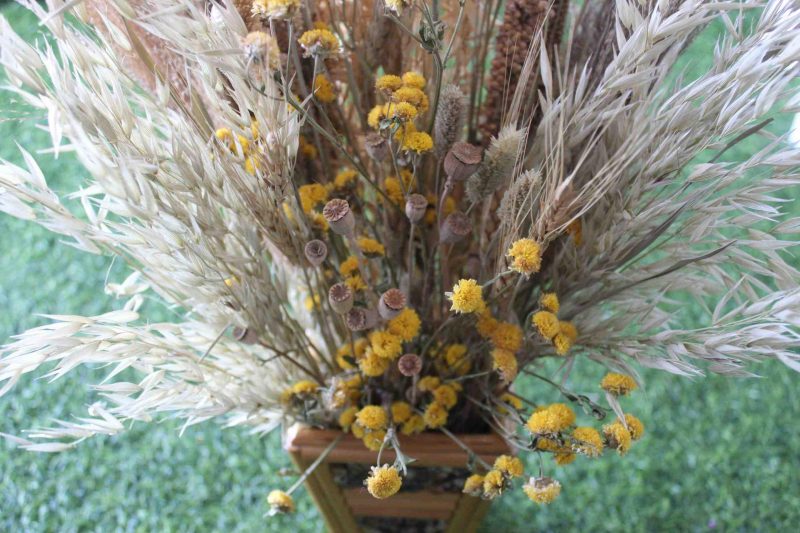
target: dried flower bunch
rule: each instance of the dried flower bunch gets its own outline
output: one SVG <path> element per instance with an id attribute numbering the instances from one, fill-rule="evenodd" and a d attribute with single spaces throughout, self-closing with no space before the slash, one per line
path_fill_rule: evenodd
<path id="1" fill-rule="evenodd" d="M 615 451 L 624 455 L 643 434 L 645 426 L 618 401 L 638 387 L 637 364 L 691 377 L 709 371 L 732 376 L 750 375 L 746 363 L 775 357 L 798 371 L 800 273 L 788 262 L 800 221 L 786 216 L 776 193 L 799 182 L 800 152 L 776 138 L 743 162 L 730 162 L 730 148 L 748 137 L 763 135 L 771 117 L 800 105 L 788 90 L 800 66 L 800 6 L 793 0 L 567 2 L 558 0 L 491 0 L 484 2 L 254 0 L 205 4 L 187 0 L 111 1 L 103 7 L 51 0 L 46 8 L 28 3 L 54 37 L 54 46 L 25 44 L 0 18 L 0 60 L 18 97 L 45 112 L 55 152 L 74 150 L 92 177 L 88 185 L 63 198 L 50 189 L 30 154 L 25 166 L 0 165 L 0 210 L 44 225 L 87 252 L 119 255 L 135 273 L 107 289 L 127 301 L 121 310 L 94 317 L 55 316 L 52 323 L 21 334 L 0 352 L 0 394 L 9 391 L 21 376 L 51 362 L 49 377 L 59 377 L 81 364 L 106 364 L 112 368 L 87 416 L 16 440 L 37 451 L 62 451 L 95 434 L 118 434 L 128 422 L 170 412 L 192 425 L 216 417 L 264 433 L 296 421 L 353 434 L 379 457 L 364 485 L 375 498 L 389 498 L 400 490 L 407 462 L 401 440 L 422 431 L 501 433 L 518 451 L 552 455 L 558 465 Z M 689 82 L 671 82 L 672 66 L 694 35 L 717 18 L 727 23 L 708 72 Z M 502 455 L 493 465 L 476 460 L 463 492 L 491 499 L 510 489 L 525 472 L 520 458 Z M 595 399 L 568 390 L 570 370 L 591 361 L 608 369 Z M 147 292 L 185 313 L 178 323 L 151 323 L 138 312 Z M 521 489 L 536 503 L 551 503 L 562 489 L 542 468 Z M 690 295 L 709 311 L 694 330 L 678 327 L 678 296 Z M 304 476 L 291 488 L 267 496 L 275 513 L 294 510 L 292 495 Z M 521 376 L 544 385 L 538 398 L 522 398 L 513 387 Z M 119 372 L 132 367 L 143 376 L 139 382 L 120 381 Z M 397 452 L 395 464 L 380 464 L 380 453 L 390 446 Z M 63 202 L 78 199 L 86 216 L 74 216 Z M 555 376 L 542 374 L 547 360 L 561 361 Z"/>

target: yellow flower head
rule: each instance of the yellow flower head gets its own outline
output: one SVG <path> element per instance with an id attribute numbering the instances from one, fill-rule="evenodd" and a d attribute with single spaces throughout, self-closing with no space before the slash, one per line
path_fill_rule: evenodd
<path id="1" fill-rule="evenodd" d="M 558 313 L 560 306 L 559 300 L 555 292 L 549 293 L 544 293 L 541 297 L 539 302 L 542 308 L 553 313 Z"/>
<path id="2" fill-rule="evenodd" d="M 367 288 L 366 283 L 360 275 L 356 274 L 345 279 L 345 282 L 354 292 L 366 290 Z"/>
<path id="3" fill-rule="evenodd" d="M 393 360 L 401 355 L 402 349 L 402 338 L 387 331 L 377 330 L 369 334 L 370 344 L 373 351 L 378 356 L 389 360 Z"/>
<path id="4" fill-rule="evenodd" d="M 294 512 L 295 508 L 294 502 L 291 496 L 285 492 L 280 490 L 272 490 L 267 497 L 267 501 L 273 513 L 290 513 Z"/>
<path id="5" fill-rule="evenodd" d="M 387 371 L 391 363 L 390 359 L 383 358 L 374 353 L 370 348 L 365 354 L 365 356 L 358 361 L 360 370 L 368 377 L 376 377 L 380 376 Z"/>
<path id="6" fill-rule="evenodd" d="M 573 323 L 568 321 L 559 321 L 559 325 L 560 333 L 562 334 L 573 343 L 578 339 L 578 333 L 577 329 Z"/>
<path id="7" fill-rule="evenodd" d="M 261 169 L 261 165 L 258 158 L 253 156 L 248 156 L 245 160 L 245 171 L 250 175 L 255 177 L 257 170 Z"/>
<path id="8" fill-rule="evenodd" d="M 386 412 L 382 407 L 373 405 L 363 407 L 357 414 L 356 417 L 359 424 L 366 429 L 377 431 L 378 430 L 385 429 L 388 425 L 388 418 Z"/>
<path id="9" fill-rule="evenodd" d="M 358 176 L 358 172 L 349 168 L 342 171 L 337 174 L 334 180 L 334 187 L 337 189 L 346 189 L 354 187 L 357 183 Z"/>
<path id="10" fill-rule="evenodd" d="M 523 404 L 519 397 L 509 393 L 505 393 L 500 397 L 500 401 L 511 406 L 512 407 L 517 410 L 521 410 L 523 408 Z"/>
<path id="11" fill-rule="evenodd" d="M 396 102 L 406 102 L 418 108 L 420 108 L 425 99 L 425 94 L 422 90 L 412 87 L 406 86 L 395 90 L 392 96 L 392 100 Z"/>
<path id="12" fill-rule="evenodd" d="M 317 393 L 319 386 L 314 382 L 307 380 L 302 380 L 292 385 L 292 393 L 297 396 L 306 395 L 313 395 Z"/>
<path id="13" fill-rule="evenodd" d="M 416 338 L 419 333 L 421 321 L 416 311 L 406 306 L 397 316 L 390 320 L 387 325 L 387 330 L 391 333 L 400 337 L 403 341 L 408 342 Z"/>
<path id="14" fill-rule="evenodd" d="M 350 256 L 339 265 L 339 271 L 342 276 L 347 277 L 359 271 L 359 264 L 357 256 Z"/>
<path id="15" fill-rule="evenodd" d="M 398 205 L 402 205 L 404 198 L 403 191 L 401 185 L 399 181 L 396 177 L 391 176 L 384 179 L 384 186 L 386 193 L 389 198 L 393 203 Z"/>
<path id="16" fill-rule="evenodd" d="M 440 379 L 435 376 L 425 376 L 419 380 L 418 385 L 418 390 L 425 392 L 430 392 L 440 385 Z"/>
<path id="17" fill-rule="evenodd" d="M 425 422 L 423 416 L 416 414 L 412 414 L 406 422 L 403 423 L 400 430 L 403 435 L 410 435 L 419 433 L 425 430 Z"/>
<path id="18" fill-rule="evenodd" d="M 362 236 L 357 238 L 357 245 L 367 257 L 380 257 L 385 255 L 385 247 L 376 240 L 371 238 Z"/>
<path id="19" fill-rule="evenodd" d="M 460 279 L 454 287 L 452 293 L 447 293 L 447 297 L 452 303 L 451 310 L 460 313 L 483 312 L 486 308 L 482 295 L 482 287 L 473 279 Z"/>
<path id="20" fill-rule="evenodd" d="M 303 185 L 298 188 L 298 196 L 299 194 L 302 209 L 306 214 L 310 214 L 316 206 L 323 204 L 328 201 L 328 191 L 323 185 L 316 183 L 313 184 Z"/>
<path id="21" fill-rule="evenodd" d="M 371 473 L 365 483 L 370 494 L 374 497 L 380 499 L 388 498 L 398 492 L 402 484 L 402 480 L 397 469 L 393 466 L 385 465 L 381 467 L 372 467 Z"/>
<path id="22" fill-rule="evenodd" d="M 531 501 L 540 504 L 548 504 L 554 501 L 560 495 L 561 489 L 561 485 L 558 481 L 551 478 L 544 477 L 542 478 L 531 478 L 528 483 L 523 486 L 524 491 Z"/>
<path id="23" fill-rule="evenodd" d="M 525 275 L 529 275 L 539 271 L 541 264 L 541 252 L 540 245 L 534 240 L 528 238 L 524 238 L 513 242 L 506 255 L 512 260 L 511 265 L 511 269 Z"/>
<path id="24" fill-rule="evenodd" d="M 620 455 L 624 455 L 630 448 L 632 439 L 631 434 L 624 426 L 621 422 L 617 421 L 603 427 L 603 433 L 606 439 L 607 445 L 611 448 L 616 449 Z"/>
<path id="25" fill-rule="evenodd" d="M 572 342 L 568 336 L 562 333 L 558 333 L 552 340 L 557 354 L 563 357 L 567 353 L 572 346 Z"/>
<path id="26" fill-rule="evenodd" d="M 507 480 L 501 471 L 494 469 L 486 474 L 483 481 L 483 497 L 487 499 L 493 499 L 500 495 L 506 486 Z"/>
<path id="27" fill-rule="evenodd" d="M 576 417 L 573 411 L 567 405 L 560 403 L 556 403 L 549 406 L 532 414 L 527 423 L 527 427 L 532 433 L 540 435 L 553 434 L 561 432 L 565 430 L 574 423 Z"/>
<path id="28" fill-rule="evenodd" d="M 480 315 L 476 324 L 476 328 L 480 336 L 484 338 L 490 338 L 499 324 L 498 320 L 492 317 L 491 313 L 487 310 Z"/>
<path id="29" fill-rule="evenodd" d="M 447 423 L 448 411 L 443 405 L 437 402 L 432 402 L 427 407 L 424 413 L 424 419 L 426 426 L 431 429 L 435 429 L 443 426 Z"/>
<path id="30" fill-rule="evenodd" d="M 340 426 L 346 433 L 355 421 L 358 408 L 353 406 L 346 409 L 342 412 L 338 418 L 338 422 Z"/>
<path id="31" fill-rule="evenodd" d="M 402 79 L 403 86 L 415 88 L 421 90 L 425 88 L 426 81 L 422 74 L 412 71 L 410 71 L 403 74 Z"/>
<path id="32" fill-rule="evenodd" d="M 537 328 L 541 336 L 547 339 L 553 339 L 560 331 L 559 321 L 556 315 L 548 311 L 537 311 L 532 318 L 532 322 Z"/>
<path id="33" fill-rule="evenodd" d="M 504 381 L 510 383 L 516 378 L 518 370 L 518 362 L 513 352 L 499 348 L 494 348 L 491 353 L 493 364 L 493 369 L 499 372 Z"/>
<path id="34" fill-rule="evenodd" d="M 403 84 L 401 77 L 395 75 L 387 74 L 377 78 L 375 84 L 376 90 L 390 93 L 395 91 L 401 88 Z"/>
<path id="35" fill-rule="evenodd" d="M 300 0 L 253 0 L 252 7 L 252 13 L 265 18 L 276 18 L 280 19 L 289 17 L 300 7 Z"/>
<path id="36" fill-rule="evenodd" d="M 378 129 L 382 120 L 386 118 L 388 110 L 388 105 L 382 105 L 380 104 L 373 107 L 369 112 L 367 118 L 368 125 L 374 129 Z"/>
<path id="37" fill-rule="evenodd" d="M 309 159 L 315 159 L 317 156 L 317 150 L 315 146 L 311 143 L 304 136 L 300 135 L 299 138 L 299 150 L 302 155 Z"/>
<path id="38" fill-rule="evenodd" d="M 639 440 L 643 436 L 644 432 L 644 424 L 635 415 L 625 413 L 625 420 L 633 441 Z"/>
<path id="39" fill-rule="evenodd" d="M 433 139 L 428 133 L 416 131 L 415 132 L 411 132 L 404 136 L 402 146 L 403 150 L 420 154 L 428 152 L 433 148 Z"/>
<path id="40" fill-rule="evenodd" d="M 418 111 L 414 106 L 406 102 L 400 102 L 391 104 L 390 103 L 387 113 L 390 118 L 395 118 L 402 122 L 413 120 L 417 115 Z"/>
<path id="41" fill-rule="evenodd" d="M 366 448 L 372 451 L 379 451 L 383 445 L 386 434 L 386 430 L 378 430 L 367 433 L 363 436 L 362 441 Z"/>
<path id="42" fill-rule="evenodd" d="M 572 463 L 576 458 L 576 454 L 569 452 L 565 453 L 557 453 L 554 455 L 554 459 L 557 465 L 564 466 Z"/>
<path id="43" fill-rule="evenodd" d="M 323 55 L 336 53 L 340 48 L 340 44 L 338 38 L 329 29 L 313 29 L 304 32 L 298 40 L 298 42 L 303 48 L 306 55 Z"/>
<path id="44" fill-rule="evenodd" d="M 397 401 L 392 403 L 391 408 L 392 419 L 393 423 L 397 424 L 401 424 L 407 421 L 411 417 L 412 413 L 412 409 L 410 404 L 404 401 Z"/>
<path id="45" fill-rule="evenodd" d="M 637 384 L 633 378 L 627 375 L 610 372 L 603 377 L 600 384 L 601 388 L 615 396 L 625 396 L 637 388 Z"/>
<path id="46" fill-rule="evenodd" d="M 448 345 L 444 351 L 444 358 L 449 368 L 457 365 L 466 355 L 468 350 L 466 344 L 456 343 Z"/>
<path id="47" fill-rule="evenodd" d="M 596 429 L 589 427 L 576 427 L 572 434 L 573 443 L 571 448 L 576 452 L 589 457 L 597 457 L 601 455 L 604 446 L 603 441 L 599 433 Z"/>
<path id="48" fill-rule="evenodd" d="M 352 344 L 355 349 L 355 354 L 353 354 L 350 343 L 343 344 L 337 351 L 336 356 L 337 365 L 344 370 L 349 370 L 355 368 L 355 366 L 348 359 L 357 361 L 362 358 L 368 345 L 368 341 L 363 338 L 359 338 Z"/>
<path id="49" fill-rule="evenodd" d="M 524 467 L 522 462 L 519 458 L 508 455 L 500 455 L 495 461 L 493 467 L 494 469 L 499 471 L 509 478 L 514 478 L 522 476 L 524 472 Z"/>
<path id="50" fill-rule="evenodd" d="M 465 481 L 462 491 L 464 493 L 474 497 L 480 497 L 483 491 L 484 476 L 477 474 L 473 474 L 468 477 Z"/>
<path id="51" fill-rule="evenodd" d="M 491 341 L 495 347 L 512 352 L 518 352 L 522 346 L 523 334 L 521 328 L 514 324 L 506 322 L 498 322 L 498 323 L 491 335 Z"/>
<path id="52" fill-rule="evenodd" d="M 434 399 L 434 403 L 439 403 L 449 410 L 457 404 L 458 400 L 456 391 L 449 384 L 442 384 L 433 390 L 432 392 Z"/>
<path id="53" fill-rule="evenodd" d="M 324 73 L 319 73 L 314 80 L 314 97 L 320 102 L 325 103 L 329 103 L 334 101 L 336 97 L 335 88 L 333 84 Z"/>

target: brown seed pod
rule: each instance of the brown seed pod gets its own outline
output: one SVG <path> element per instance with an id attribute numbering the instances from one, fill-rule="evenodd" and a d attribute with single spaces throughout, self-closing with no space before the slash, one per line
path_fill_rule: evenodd
<path id="1" fill-rule="evenodd" d="M 386 320 L 392 319 L 400 313 L 405 306 L 406 302 L 406 296 L 402 291 L 396 288 L 392 288 L 382 294 L 379 303 L 378 309 L 380 316 Z"/>
<path id="2" fill-rule="evenodd" d="M 428 205 L 428 201 L 425 196 L 415 193 L 408 195 L 405 207 L 405 212 L 410 222 L 414 225 L 424 218 Z"/>
<path id="3" fill-rule="evenodd" d="M 472 231 L 472 224 L 468 217 L 462 212 L 457 211 L 450 214 L 445 220 L 440 229 L 440 242 L 447 244 L 455 243 L 466 237 Z"/>
<path id="4" fill-rule="evenodd" d="M 323 215 L 329 224 L 331 230 L 338 234 L 347 236 L 352 235 L 355 227 L 355 219 L 348 202 L 343 199 L 336 198 L 327 202 L 323 209 Z"/>
<path id="5" fill-rule="evenodd" d="M 317 267 L 321 265 L 327 257 L 328 251 L 327 246 L 323 241 L 316 239 L 310 241 L 305 245 L 304 252 L 307 259 L 313 266 Z"/>
<path id="6" fill-rule="evenodd" d="M 345 283 L 337 283 L 330 288 L 328 295 L 330 304 L 332 308 L 336 313 L 343 314 L 347 313 L 352 309 L 354 297 L 352 289 Z"/>
<path id="7" fill-rule="evenodd" d="M 465 142 L 456 142 L 448 152 L 444 161 L 444 168 L 449 178 L 458 181 L 464 181 L 476 172 L 482 160 L 483 152 L 482 148 Z"/>
<path id="8" fill-rule="evenodd" d="M 419 374 L 422 368 L 422 360 L 417 354 L 407 353 L 402 356 L 398 361 L 398 369 L 403 376 L 411 377 Z"/>

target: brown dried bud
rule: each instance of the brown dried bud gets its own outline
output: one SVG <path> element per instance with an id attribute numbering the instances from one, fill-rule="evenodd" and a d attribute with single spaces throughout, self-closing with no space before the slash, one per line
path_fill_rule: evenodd
<path id="1" fill-rule="evenodd" d="M 422 360 L 418 355 L 411 353 L 407 353 L 398 360 L 398 371 L 405 376 L 410 377 L 419 374 L 422 368 Z"/>
<path id="2" fill-rule="evenodd" d="M 323 215 L 329 224 L 331 230 L 338 234 L 347 236 L 352 235 L 355 227 L 355 219 L 349 204 L 346 200 L 337 198 L 327 202 L 323 209 Z"/>
<path id="3" fill-rule="evenodd" d="M 448 152 L 444 161 L 444 167 L 445 171 L 450 178 L 456 181 L 464 181 L 476 172 L 482 160 L 483 151 L 480 147 L 464 142 L 456 142 Z"/>
<path id="4" fill-rule="evenodd" d="M 417 193 L 413 193 L 408 196 L 405 207 L 405 212 L 410 222 L 414 225 L 424 218 L 428 205 L 428 201 L 425 196 Z"/>
<path id="5" fill-rule="evenodd" d="M 304 252 L 307 259 L 313 266 L 318 267 L 323 263 L 327 256 L 328 251 L 327 246 L 323 241 L 316 239 L 310 241 L 305 245 Z"/>
<path id="6" fill-rule="evenodd" d="M 374 327 L 377 322 L 377 313 L 372 309 L 359 308 L 353 307 L 345 316 L 345 321 L 348 328 L 352 331 L 362 331 Z"/>
<path id="7" fill-rule="evenodd" d="M 343 314 L 347 313 L 352 309 L 354 297 L 352 289 L 345 283 L 337 283 L 330 288 L 328 294 L 329 302 L 332 308 L 336 313 Z"/>
<path id="8" fill-rule="evenodd" d="M 462 212 L 457 211 L 450 214 L 445 220 L 440 229 L 440 242 L 447 244 L 456 243 L 469 235 L 472 229 L 472 224 L 468 217 Z"/>
<path id="9" fill-rule="evenodd" d="M 379 133 L 373 132 L 367 135 L 364 139 L 364 146 L 369 156 L 376 161 L 380 162 L 385 160 L 389 153 L 389 147 L 387 141 Z"/>
<path id="10" fill-rule="evenodd" d="M 406 302 L 406 296 L 402 291 L 396 288 L 392 288 L 383 293 L 380 299 L 378 309 L 380 316 L 386 320 L 390 320 L 399 314 L 405 306 Z"/>
<path id="11" fill-rule="evenodd" d="M 258 342 L 258 338 L 256 334 L 251 329 L 237 326 L 232 329 L 232 335 L 234 339 L 248 345 L 256 344 Z"/>

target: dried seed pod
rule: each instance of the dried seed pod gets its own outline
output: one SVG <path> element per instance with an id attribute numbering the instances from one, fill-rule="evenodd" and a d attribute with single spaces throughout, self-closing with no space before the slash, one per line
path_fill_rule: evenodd
<path id="1" fill-rule="evenodd" d="M 414 225 L 424 218 L 428 205 L 428 201 L 426 197 L 420 194 L 414 193 L 408 196 L 405 207 L 405 212 L 410 222 Z"/>
<path id="2" fill-rule="evenodd" d="M 345 283 L 337 283 L 330 288 L 328 294 L 329 302 L 332 308 L 336 313 L 343 314 L 347 313 L 352 309 L 354 297 L 352 289 Z"/>
<path id="3" fill-rule="evenodd" d="M 444 161 L 444 168 L 449 178 L 458 181 L 464 181 L 477 171 L 482 159 L 483 151 L 481 147 L 464 142 L 456 142 L 448 152 Z"/>
<path id="4" fill-rule="evenodd" d="M 350 208 L 349 204 L 346 200 L 336 198 L 327 202 L 323 209 L 323 215 L 329 224 L 331 230 L 338 234 L 348 236 L 352 235 L 355 227 L 355 218 Z"/>
<path id="5" fill-rule="evenodd" d="M 373 132 L 367 135 L 364 139 L 364 146 L 369 156 L 376 161 L 380 162 L 385 160 L 389 153 L 389 149 L 388 142 L 379 133 Z"/>
<path id="6" fill-rule="evenodd" d="M 440 94 L 440 101 L 434 124 L 434 142 L 437 158 L 444 156 L 456 140 L 461 132 L 464 120 L 464 103 L 465 97 L 461 90 L 455 85 L 450 84 L 444 87 Z"/>
<path id="7" fill-rule="evenodd" d="M 422 360 L 417 354 L 407 353 L 402 356 L 398 361 L 398 369 L 403 376 L 411 377 L 419 374 L 422 368 Z"/>
<path id="8" fill-rule="evenodd" d="M 440 229 L 440 242 L 447 244 L 455 243 L 466 237 L 472 231 L 472 225 L 470 219 L 462 212 L 457 211 L 450 214 L 445 220 Z"/>
<path id="9" fill-rule="evenodd" d="M 255 332 L 247 328 L 237 326 L 232 329 L 232 335 L 234 339 L 248 345 L 256 344 L 258 342 L 258 338 Z"/>
<path id="10" fill-rule="evenodd" d="M 470 176 L 466 184 L 466 192 L 469 199 L 475 204 L 489 197 L 498 189 L 504 186 L 512 177 L 519 152 L 524 140 L 524 130 L 508 127 L 501 130 L 497 137 L 493 138 L 478 171 Z"/>
<path id="11" fill-rule="evenodd" d="M 316 239 L 310 241 L 305 245 L 304 252 L 307 259 L 313 266 L 318 267 L 325 261 L 328 253 L 327 246 L 323 241 Z"/>
<path id="12" fill-rule="evenodd" d="M 406 297 L 403 292 L 396 288 L 392 288 L 384 292 L 381 296 L 379 303 L 378 309 L 380 316 L 386 320 L 392 319 L 400 313 L 405 306 L 406 302 Z"/>
<path id="13" fill-rule="evenodd" d="M 376 311 L 373 309 L 368 309 L 360 307 L 353 307 L 345 316 L 345 321 L 348 328 L 352 331 L 363 331 L 371 328 L 376 325 L 378 316 Z"/>

